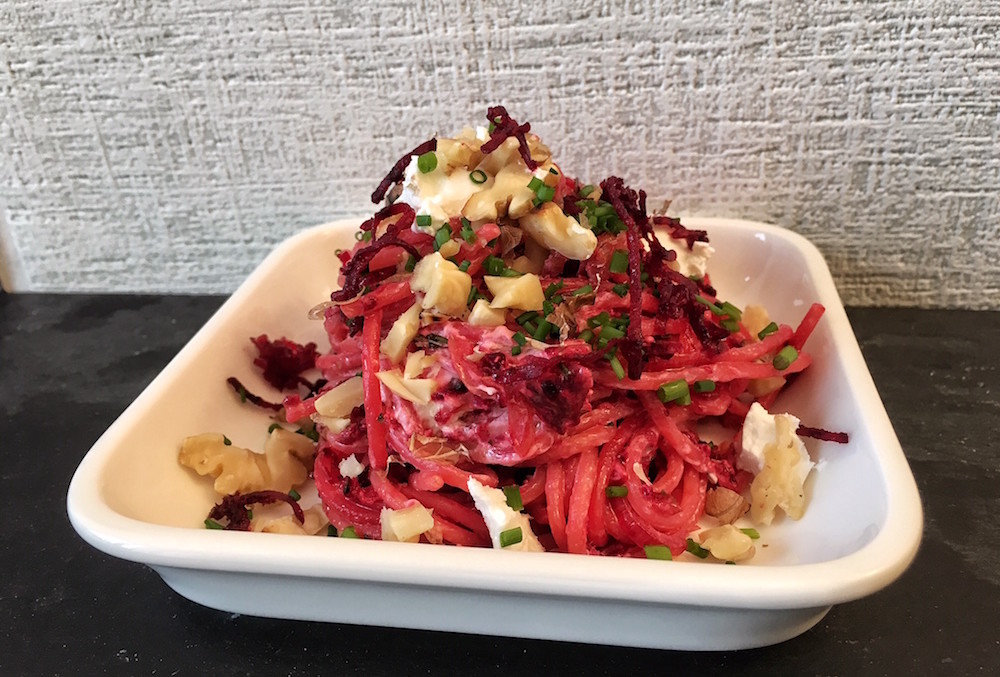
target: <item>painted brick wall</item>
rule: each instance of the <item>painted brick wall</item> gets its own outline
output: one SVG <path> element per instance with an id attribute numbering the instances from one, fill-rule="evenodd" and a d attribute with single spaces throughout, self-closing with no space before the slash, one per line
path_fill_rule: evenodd
<path id="1" fill-rule="evenodd" d="M 338 3 L 297 0 L 150 3 L 5 0 L 0 6 L 0 255 L 6 288 L 20 290 L 106 290 L 229 291 L 277 242 L 308 225 L 371 210 L 366 197 L 394 159 L 417 142 L 481 119 L 489 103 L 502 102 L 551 144 L 566 171 L 594 181 L 614 172 L 657 199 L 674 198 L 673 213 L 734 216 L 778 223 L 806 235 L 824 251 L 846 301 L 853 304 L 1000 307 L 1000 2 L 652 2 L 501 3 L 422 0 Z"/>

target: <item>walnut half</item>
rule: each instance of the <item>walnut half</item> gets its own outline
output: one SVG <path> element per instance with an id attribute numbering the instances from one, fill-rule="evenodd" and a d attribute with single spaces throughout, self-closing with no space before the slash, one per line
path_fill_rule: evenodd
<path id="1" fill-rule="evenodd" d="M 708 490 L 706 496 L 705 513 L 716 518 L 720 523 L 731 524 L 744 515 L 749 509 L 749 504 L 740 494 L 725 487 L 717 486 Z"/>

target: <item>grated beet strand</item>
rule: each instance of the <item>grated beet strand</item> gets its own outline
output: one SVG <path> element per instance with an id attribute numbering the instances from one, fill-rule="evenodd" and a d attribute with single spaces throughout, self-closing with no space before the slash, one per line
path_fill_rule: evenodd
<path id="1" fill-rule="evenodd" d="M 399 159 L 381 182 L 373 193 L 371 197 L 372 202 L 376 204 L 382 201 L 389 189 L 394 185 L 402 180 L 404 176 L 405 170 L 414 155 L 418 156 L 428 152 L 436 150 L 437 139 L 435 138 L 424 142 Z"/>
<path id="2" fill-rule="evenodd" d="M 227 382 L 234 391 L 240 396 L 241 400 L 247 401 L 257 406 L 271 410 L 278 411 L 282 408 L 281 404 L 270 402 L 253 393 L 246 388 L 239 380 L 234 377 L 228 377 Z"/>
<path id="3" fill-rule="evenodd" d="M 833 432 L 818 428 L 808 427 L 810 426 L 799 425 L 795 434 L 806 437 L 843 444 L 848 443 L 849 437 L 847 433 L 843 432 Z"/>
<path id="4" fill-rule="evenodd" d="M 264 490 L 243 494 L 237 492 L 224 496 L 220 503 L 216 504 L 209 513 L 208 517 L 216 521 L 225 519 L 227 523 L 223 527 L 228 530 L 250 531 L 251 521 L 248 511 L 249 506 L 253 504 L 265 505 L 280 502 L 284 502 L 290 505 L 295 517 L 300 524 L 304 523 L 304 512 L 296 500 L 292 498 L 289 494 L 273 490 Z"/>
<path id="5" fill-rule="evenodd" d="M 488 109 L 488 118 L 494 127 L 489 140 L 481 145 L 480 149 L 485 155 L 494 151 L 507 139 L 511 137 L 516 138 L 519 144 L 519 151 L 522 158 L 529 170 L 534 171 L 539 166 L 531 157 L 525 134 L 530 131 L 530 123 L 519 124 L 511 117 L 503 106 L 496 106 Z"/>
<path id="6" fill-rule="evenodd" d="M 626 239 L 628 248 L 629 268 L 629 291 L 630 295 L 629 324 L 627 331 L 627 340 L 621 342 L 620 351 L 627 361 L 629 378 L 638 379 L 641 375 L 644 363 L 641 317 L 642 291 L 641 271 L 643 255 L 642 240 L 643 236 L 642 227 L 638 224 L 649 222 L 645 212 L 645 192 L 637 194 L 626 186 L 620 177 L 609 177 L 601 183 L 602 197 L 610 203 L 626 227 Z"/>
<path id="7" fill-rule="evenodd" d="M 301 382 L 300 374 L 305 371 L 314 367 L 318 355 L 315 342 L 302 345 L 283 337 L 271 342 L 265 334 L 251 339 L 258 351 L 258 357 L 254 359 L 254 365 L 262 369 L 264 378 L 272 385 L 280 390 L 288 390 L 296 388 Z"/>
<path id="8" fill-rule="evenodd" d="M 331 294 L 331 300 L 335 302 L 345 302 L 354 298 L 363 291 L 371 273 L 368 268 L 370 261 L 380 250 L 394 246 L 399 247 L 419 259 L 420 255 L 414 246 L 399 239 L 398 233 L 405 228 L 409 228 L 415 218 L 415 211 L 407 204 L 395 204 L 381 211 L 374 219 L 362 225 L 363 231 L 368 224 L 371 231 L 376 230 L 381 220 L 396 215 L 401 215 L 397 221 L 389 225 L 382 236 L 357 252 L 343 267 L 344 282 L 341 289 Z M 387 269 L 390 275 L 395 272 L 391 269 Z"/>
<path id="9" fill-rule="evenodd" d="M 652 218 L 654 226 L 665 228 L 672 239 L 685 241 L 689 250 L 693 248 L 694 242 L 700 241 L 705 242 L 709 241 L 707 231 L 689 229 L 683 226 L 679 219 L 666 216 L 655 216 Z"/>

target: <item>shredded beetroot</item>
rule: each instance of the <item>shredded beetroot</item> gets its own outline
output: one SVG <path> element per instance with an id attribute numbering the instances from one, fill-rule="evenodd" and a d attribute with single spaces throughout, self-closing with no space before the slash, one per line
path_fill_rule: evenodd
<path id="1" fill-rule="evenodd" d="M 224 496 L 220 503 L 216 504 L 209 513 L 208 518 L 215 520 L 226 520 L 225 529 L 230 530 L 250 531 L 251 520 L 248 510 L 250 505 L 257 504 L 265 505 L 280 502 L 288 503 L 291 507 L 296 518 L 300 524 L 304 522 L 304 513 L 296 500 L 292 498 L 289 494 L 273 490 L 264 490 L 243 494 L 237 492 Z"/>
<path id="2" fill-rule="evenodd" d="M 686 242 L 688 249 L 692 249 L 695 241 L 709 242 L 707 231 L 701 230 L 695 230 L 686 228 L 681 224 L 680 220 L 672 217 L 662 216 L 653 216 L 653 222 L 654 226 L 661 227 L 666 229 L 671 238 L 678 240 L 682 240 Z"/>
<path id="3" fill-rule="evenodd" d="M 352 299 L 362 292 L 367 283 L 377 284 L 395 273 L 395 268 L 386 268 L 374 273 L 369 270 L 369 262 L 381 251 L 389 247 L 398 247 L 419 259 L 420 255 L 415 247 L 400 238 L 399 231 L 410 227 L 415 217 L 415 212 L 409 205 L 397 204 L 381 211 L 377 217 L 362 224 L 362 230 L 370 230 L 374 232 L 380 222 L 393 215 L 400 215 L 399 219 L 387 227 L 385 233 L 372 243 L 357 252 L 343 268 L 344 282 L 341 289 L 331 294 L 331 300 L 341 303 Z"/>
<path id="4" fill-rule="evenodd" d="M 412 156 L 418 156 L 428 152 L 436 150 L 437 140 L 436 138 L 424 142 L 399 159 L 381 182 L 373 193 L 371 197 L 372 202 L 376 204 L 382 201 L 389 189 L 403 179 L 405 170 L 409 163 Z"/>
<path id="5" fill-rule="evenodd" d="M 810 426 L 799 425 L 795 434 L 806 437 L 843 444 L 847 444 L 849 440 L 848 434 L 844 432 L 833 432 L 818 428 L 808 427 Z"/>
<path id="6" fill-rule="evenodd" d="M 304 381 L 299 374 L 314 367 L 318 355 L 315 342 L 302 345 L 284 338 L 271 342 L 265 334 L 251 339 L 258 351 L 258 357 L 254 359 L 254 365 L 262 369 L 264 377 L 269 383 L 280 390 L 288 390 L 296 387 Z"/>
<path id="7" fill-rule="evenodd" d="M 236 377 L 228 377 L 227 382 L 234 391 L 239 395 L 241 399 L 260 407 L 276 411 L 280 410 L 283 405 L 271 402 L 264 399 L 248 390 Z"/>
<path id="8" fill-rule="evenodd" d="M 495 127 L 491 133 L 490 140 L 482 144 L 480 150 L 486 154 L 493 152 L 508 138 L 515 137 L 518 141 L 520 154 L 528 169 L 534 171 L 539 166 L 531 157 L 525 134 L 530 131 L 530 123 L 519 124 L 511 117 L 503 106 L 496 106 L 488 109 L 488 118 Z"/>

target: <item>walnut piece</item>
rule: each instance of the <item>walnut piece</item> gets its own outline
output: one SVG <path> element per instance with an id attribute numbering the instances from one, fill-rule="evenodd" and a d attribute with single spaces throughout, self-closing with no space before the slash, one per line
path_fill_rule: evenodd
<path id="1" fill-rule="evenodd" d="M 708 515 L 716 518 L 720 523 L 731 524 L 748 512 L 750 505 L 740 494 L 725 487 L 718 486 L 708 490 L 706 496 L 705 511 Z"/>

